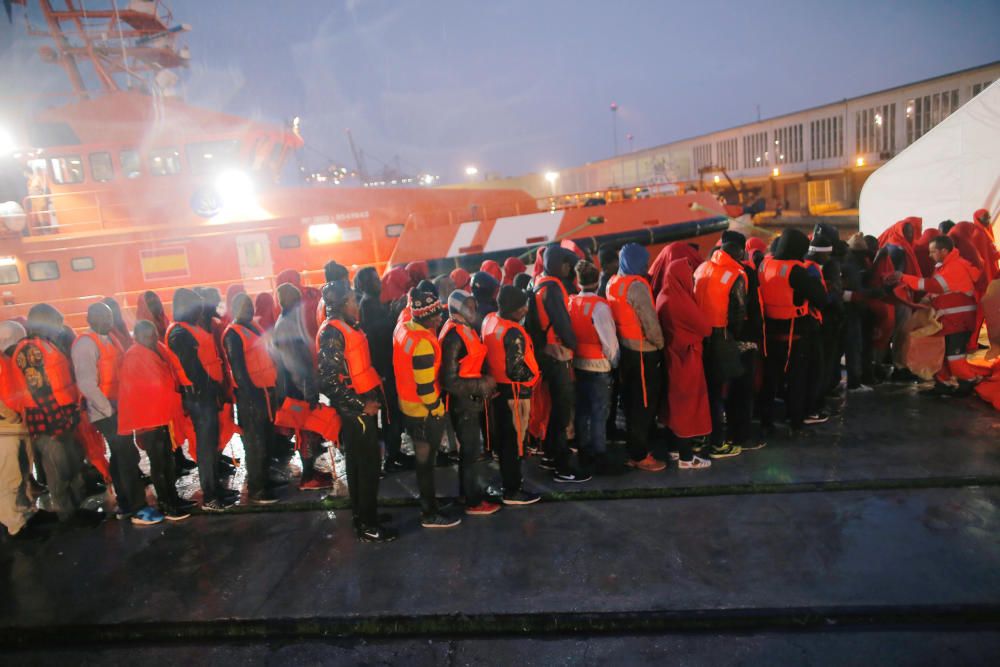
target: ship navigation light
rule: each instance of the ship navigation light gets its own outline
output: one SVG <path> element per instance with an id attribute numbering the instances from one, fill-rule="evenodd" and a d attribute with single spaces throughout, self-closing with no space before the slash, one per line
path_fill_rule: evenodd
<path id="1" fill-rule="evenodd" d="M 5 128 L 0 128 L 0 156 L 5 156 L 14 152 L 17 147 L 11 134 Z"/>
<path id="2" fill-rule="evenodd" d="M 215 182 L 215 186 L 224 208 L 251 206 L 255 204 L 255 198 L 253 182 L 245 172 L 237 170 L 228 170 L 219 174 Z"/>

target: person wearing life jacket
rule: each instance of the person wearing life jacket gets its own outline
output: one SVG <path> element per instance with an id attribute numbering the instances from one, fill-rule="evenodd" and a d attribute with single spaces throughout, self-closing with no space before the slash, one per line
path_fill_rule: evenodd
<path id="1" fill-rule="evenodd" d="M 319 403 L 319 389 L 316 367 L 315 339 L 308 336 L 300 310 L 304 307 L 299 289 L 289 282 L 278 285 L 277 292 L 281 313 L 272 332 L 271 353 L 277 369 L 276 390 L 276 404 L 278 413 L 286 409 L 285 403 L 288 399 L 305 402 L 311 409 Z M 301 430 L 298 435 L 301 441 L 296 443 L 302 466 L 299 488 L 305 490 L 319 490 L 332 488 L 334 480 L 331 474 L 316 470 L 315 461 L 322 453 L 323 436 L 313 431 Z"/>
<path id="2" fill-rule="evenodd" d="M 605 299 L 607 295 L 607 285 L 611 278 L 617 274 L 619 266 L 619 255 L 620 249 L 612 245 L 602 245 L 598 251 L 601 273 L 598 287 L 596 294 Z"/>
<path id="3" fill-rule="evenodd" d="M 713 428 L 709 436 L 707 455 L 714 460 L 739 455 L 743 448 L 726 438 L 726 424 L 733 419 L 727 415 L 727 390 L 731 380 L 740 379 L 746 372 L 742 357 L 738 352 L 740 336 L 746 323 L 747 313 L 747 289 L 748 281 L 746 269 L 742 263 L 745 241 L 741 233 L 738 238 L 731 238 L 739 232 L 726 231 L 729 239 L 724 238 L 721 247 L 713 252 L 710 258 L 698 266 L 693 275 L 695 300 L 700 308 L 708 317 L 713 330 L 703 343 L 703 363 Z M 734 363 L 738 357 L 739 367 Z"/>
<path id="4" fill-rule="evenodd" d="M 845 249 L 835 228 L 825 223 L 820 223 L 815 226 L 805 262 L 808 268 L 822 283 L 826 291 L 826 296 L 822 303 L 812 304 L 814 315 L 818 314 L 818 335 L 814 337 L 809 353 L 809 379 L 810 395 L 806 407 L 807 415 L 804 420 L 804 424 L 816 424 L 828 421 L 829 415 L 826 406 L 826 396 L 839 387 L 841 376 L 840 360 L 843 354 L 843 288 L 841 264 Z"/>
<path id="5" fill-rule="evenodd" d="M 921 271 L 918 258 L 912 245 L 922 234 L 922 218 L 911 216 L 898 221 L 885 230 L 878 238 L 879 248 L 874 263 L 875 286 L 884 286 L 886 277 L 896 272 L 921 277 Z M 896 284 L 888 301 L 892 311 L 892 325 L 891 346 L 893 370 L 891 381 L 905 383 L 916 383 L 920 379 L 906 367 L 903 351 L 907 322 L 913 310 L 912 295 L 906 293 L 905 287 Z"/>
<path id="6" fill-rule="evenodd" d="M 231 322 L 223 332 L 223 347 L 236 401 L 238 419 L 242 434 L 247 472 L 247 483 L 249 502 L 256 505 L 268 505 L 277 502 L 277 498 L 268 486 L 268 446 L 274 436 L 273 425 L 275 402 L 274 391 L 278 373 L 267 347 L 268 338 L 253 323 L 254 313 L 253 302 L 247 294 L 241 293 L 232 298 Z"/>
<path id="7" fill-rule="evenodd" d="M 125 436 L 119 435 L 117 421 L 117 404 L 120 393 L 120 368 L 124 352 L 118 341 L 110 335 L 114 321 L 111 309 L 105 303 L 94 303 L 88 309 L 86 318 L 91 329 L 77 338 L 72 347 L 71 357 L 78 388 L 83 397 L 90 422 L 104 438 L 110 451 L 110 473 L 117 501 L 119 515 L 137 525 L 152 525 L 163 521 L 163 515 L 145 503 L 145 486 L 141 480 L 139 468 L 140 457 L 131 435 Z"/>
<path id="8" fill-rule="evenodd" d="M 871 306 L 881 307 L 886 293 L 884 288 L 874 288 L 871 284 L 871 272 L 873 255 L 863 233 L 858 232 L 847 240 L 848 250 L 841 264 L 844 312 L 844 356 L 846 364 L 847 388 L 849 394 L 871 392 L 875 379 L 873 358 L 873 341 L 875 312 Z M 937 230 L 926 230 L 936 236 Z"/>
<path id="9" fill-rule="evenodd" d="M 477 303 L 478 318 L 482 319 L 488 314 L 497 310 L 497 298 L 500 287 L 500 282 L 492 275 L 484 271 L 479 271 L 471 275 L 470 286 L 470 290 Z"/>
<path id="10" fill-rule="evenodd" d="M 161 512 L 168 521 L 176 522 L 188 518 L 196 503 L 181 499 L 176 489 L 177 471 L 172 451 L 177 443 L 184 418 L 179 384 L 170 361 L 170 352 L 159 339 L 156 324 L 147 320 L 138 320 L 134 330 L 134 343 L 123 356 L 120 372 L 120 393 L 118 405 L 117 426 L 119 436 L 132 438 L 148 457 L 151 477 Z"/>
<path id="11" fill-rule="evenodd" d="M 516 287 L 503 285 L 498 296 L 498 312 L 489 314 L 482 322 L 481 333 L 487 352 L 486 370 L 496 382 L 496 393 L 491 400 L 490 411 L 491 446 L 498 456 L 503 489 L 502 501 L 504 505 L 518 506 L 537 503 L 541 496 L 523 489 L 522 466 L 525 438 L 529 422 L 532 392 L 541 377 L 531 338 L 521 324 L 528 311 L 529 294 Z"/>
<path id="12" fill-rule="evenodd" d="M 488 353 L 479 333 L 480 320 L 475 299 L 469 292 L 454 290 L 448 298 L 449 317 L 439 335 L 441 350 L 440 382 L 447 396 L 447 406 L 459 445 L 460 460 L 459 465 L 460 492 L 465 498 L 465 513 L 471 515 L 488 515 L 500 510 L 500 505 L 487 500 L 488 468 L 483 457 L 483 443 L 482 420 L 485 406 L 496 391 L 496 381 L 482 370 Z"/>
<path id="13" fill-rule="evenodd" d="M 551 406 L 543 446 L 544 453 L 542 466 L 553 469 L 553 480 L 560 483 L 575 483 L 590 480 L 590 475 L 578 470 L 573 463 L 567 440 L 567 432 L 575 400 L 572 373 L 573 352 L 577 343 L 568 312 L 569 296 L 563 281 L 568 280 L 579 257 L 570 250 L 554 244 L 544 248 L 543 271 L 535 280 L 526 321 L 526 329 L 531 336 L 543 378 L 551 399 Z"/>
<path id="14" fill-rule="evenodd" d="M 626 424 L 627 465 L 637 469 L 652 472 L 663 470 L 666 465 L 652 456 L 649 445 L 648 438 L 658 407 L 662 383 L 664 379 L 662 350 L 664 343 L 662 331 L 655 310 L 650 284 L 646 277 L 649 264 L 649 254 L 645 248 L 635 243 L 629 243 L 622 247 L 619 256 L 619 272 L 608 282 L 608 299 L 616 325 L 622 349 L 619 371 Z"/>
<path id="15" fill-rule="evenodd" d="M 615 472 L 607 455 L 607 422 L 609 418 L 613 370 L 618 364 L 620 353 L 615 325 L 608 301 L 596 294 L 600 279 L 599 270 L 589 261 L 581 260 L 574 266 L 580 292 L 569 298 L 569 315 L 577 343 L 574 353 L 573 362 L 576 385 L 574 423 L 581 469 L 586 472 Z"/>
<path id="16" fill-rule="evenodd" d="M 393 336 L 393 361 L 399 402 L 404 418 L 404 426 L 414 443 L 416 471 L 422 512 L 421 525 L 426 528 L 450 528 L 458 525 L 462 519 L 444 516 L 439 510 L 436 498 L 434 473 L 437 451 L 445 432 L 445 407 L 438 377 L 441 360 L 441 350 L 436 333 L 442 321 L 443 311 L 440 302 L 433 293 L 414 288 L 408 294 L 408 304 L 414 319 L 397 324 Z"/>
<path id="17" fill-rule="evenodd" d="M 11 537 L 28 537 L 32 531 L 27 527 L 34 513 L 25 496 L 24 491 L 28 478 L 27 470 L 23 469 L 20 459 L 29 435 L 20 414 L 12 377 L 14 370 L 12 356 L 16 344 L 26 336 L 25 328 L 15 320 L 0 322 L 0 522 Z"/>
<path id="18" fill-rule="evenodd" d="M 930 247 L 930 256 L 935 262 L 935 271 L 929 279 L 898 273 L 895 277 L 912 290 L 926 292 L 930 304 L 934 309 L 942 326 L 941 333 L 945 341 L 945 363 L 935 377 L 935 386 L 925 393 L 944 396 L 969 396 L 980 375 L 967 359 L 967 345 L 976 324 L 978 304 L 975 286 L 979 276 L 979 270 L 961 257 L 950 236 L 939 236 L 932 240 Z"/>
<path id="19" fill-rule="evenodd" d="M 78 390 L 73 378 L 71 360 L 54 341 L 63 334 L 63 316 L 49 304 L 37 304 L 28 311 L 27 336 L 18 343 L 13 353 L 12 375 L 14 402 L 20 407 L 37 457 L 36 461 L 44 471 L 53 509 L 63 523 L 84 516 L 78 509 L 85 496 L 85 486 L 82 474 L 84 457 L 81 447 L 74 435 L 80 419 Z"/>
<path id="20" fill-rule="evenodd" d="M 340 441 L 344 454 L 355 529 L 358 539 L 367 542 L 387 542 L 396 539 L 398 532 L 381 524 L 377 511 L 378 491 L 381 462 L 377 418 L 380 410 L 387 414 L 383 405 L 382 379 L 376 367 L 367 336 L 357 323 L 361 314 L 355 291 L 341 280 L 325 284 L 322 292 L 328 318 L 321 326 L 317 337 L 319 389 L 341 417 Z"/>
<path id="21" fill-rule="evenodd" d="M 213 335 L 198 324 L 204 313 L 202 300 L 195 291 L 181 287 L 173 295 L 173 311 L 174 321 L 168 328 L 166 339 L 170 360 L 182 388 L 184 409 L 191 419 L 194 431 L 199 482 L 202 492 L 202 508 L 207 511 L 218 512 L 233 504 L 238 494 L 231 493 L 219 482 L 219 449 L 220 429 L 219 412 L 224 402 L 223 391 L 224 369 Z"/>
<path id="22" fill-rule="evenodd" d="M 804 261 L 810 242 L 803 232 L 786 228 L 777 240 L 772 256 L 764 259 L 759 268 L 761 302 L 764 313 L 764 335 L 765 370 L 760 396 L 760 416 L 762 434 L 767 435 L 774 432 L 774 402 L 778 394 L 785 397 L 787 420 L 794 436 L 802 433 L 808 394 L 808 350 L 814 336 L 818 335 L 818 321 L 810 312 L 810 305 L 824 302 L 827 293 L 817 274 L 810 272 Z"/>

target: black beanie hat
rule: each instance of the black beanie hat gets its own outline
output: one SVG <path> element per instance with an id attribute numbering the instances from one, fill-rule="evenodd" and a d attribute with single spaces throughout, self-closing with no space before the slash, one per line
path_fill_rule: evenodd
<path id="1" fill-rule="evenodd" d="M 731 243 L 738 244 L 741 246 L 745 247 L 746 241 L 746 236 L 740 232 L 733 230 L 727 230 L 722 232 L 720 240 L 720 244 Z"/>
<path id="2" fill-rule="evenodd" d="M 347 268 L 340 264 L 335 260 L 331 260 L 325 264 L 324 269 L 325 279 L 327 282 L 342 281 L 347 281 L 349 277 L 349 272 Z"/>
<path id="3" fill-rule="evenodd" d="M 528 296 L 526 292 L 512 285 L 505 285 L 499 290 L 498 303 L 499 311 L 508 314 L 517 310 L 527 304 L 528 300 Z"/>

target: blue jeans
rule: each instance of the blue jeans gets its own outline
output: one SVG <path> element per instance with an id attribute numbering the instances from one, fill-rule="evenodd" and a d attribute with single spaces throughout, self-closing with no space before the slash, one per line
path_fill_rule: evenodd
<path id="1" fill-rule="evenodd" d="M 575 428 L 578 449 L 582 458 L 591 460 L 606 453 L 606 426 L 610 407 L 611 385 L 611 373 L 606 373 L 575 370 L 576 381 Z"/>

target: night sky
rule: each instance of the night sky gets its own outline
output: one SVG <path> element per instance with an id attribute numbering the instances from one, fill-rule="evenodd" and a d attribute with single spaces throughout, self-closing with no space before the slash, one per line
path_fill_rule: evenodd
<path id="1" fill-rule="evenodd" d="M 443 182 L 459 180 L 467 163 L 501 176 L 571 166 L 612 154 L 611 101 L 618 102 L 619 150 L 627 150 L 626 132 L 633 134 L 636 149 L 756 120 L 758 103 L 764 118 L 1000 59 L 1000 2 L 875 1 L 821 2 L 644 2 L 431 0 L 393 3 L 370 0 L 325 1 L 171 0 L 175 19 L 194 28 L 184 39 L 193 54 L 183 91 L 191 103 L 275 121 L 301 116 L 309 166 L 322 167 L 327 157 L 351 165 L 344 129 L 349 127 L 370 158 L 370 170 L 398 155 L 405 170 L 439 173 Z M 0 90 L 22 90 L 54 77 L 62 85 L 60 71 L 38 64 L 19 22 L 12 27 L 5 23 L 0 30 Z"/>

